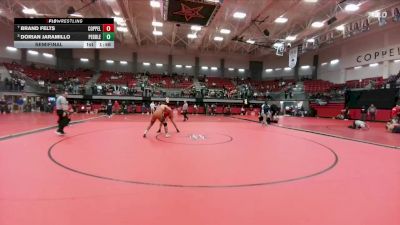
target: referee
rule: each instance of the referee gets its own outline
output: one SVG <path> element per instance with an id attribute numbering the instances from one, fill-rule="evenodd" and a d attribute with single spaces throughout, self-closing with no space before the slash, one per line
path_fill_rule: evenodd
<path id="1" fill-rule="evenodd" d="M 56 110 L 58 117 L 58 128 L 56 132 L 56 134 L 60 135 L 64 135 L 65 134 L 64 129 L 65 126 L 67 126 L 69 121 L 68 116 L 68 102 L 66 99 L 66 98 L 68 94 L 67 92 L 62 93 L 64 94 L 59 95 L 56 101 Z"/>

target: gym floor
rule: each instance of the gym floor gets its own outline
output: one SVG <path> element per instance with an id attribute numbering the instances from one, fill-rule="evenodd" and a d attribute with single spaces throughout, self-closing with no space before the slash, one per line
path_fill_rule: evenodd
<path id="1" fill-rule="evenodd" d="M 0 136 L 0 225 L 48 225 L 52 224 L 63 225 L 111 225 L 135 224 L 164 225 L 186 224 L 197 225 L 211 224 L 228 225 L 258 224 L 335 225 L 351 224 L 356 225 L 400 225 L 400 141 L 398 135 L 385 132 L 384 123 L 372 123 L 367 131 L 353 130 L 346 128 L 353 121 L 340 121 L 328 119 L 283 117 L 277 125 L 262 127 L 254 116 L 235 117 L 191 115 L 189 121 L 183 123 L 180 115 L 176 121 L 182 133 L 176 133 L 172 124 L 168 124 L 172 137 L 168 138 L 156 133 L 158 123 L 153 127 L 146 138 L 141 137 L 150 119 L 147 115 L 121 115 L 110 118 L 87 115 L 74 115 L 73 120 L 78 122 L 66 128 L 67 135 L 61 137 L 54 134 L 55 129 L 48 127 L 54 125 L 55 116 L 50 114 L 19 114 L 15 115 L 0 115 L 1 131 Z"/>

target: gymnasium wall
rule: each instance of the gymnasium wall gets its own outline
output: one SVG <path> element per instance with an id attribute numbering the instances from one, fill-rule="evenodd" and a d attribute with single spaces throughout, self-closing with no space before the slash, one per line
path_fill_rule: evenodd
<path id="1" fill-rule="evenodd" d="M 262 80 L 280 78 L 290 79 L 294 77 L 294 69 L 284 70 L 288 65 L 288 53 L 281 57 L 275 55 L 263 56 L 255 58 L 250 56 L 211 52 L 199 52 L 188 49 L 172 49 L 167 46 L 146 46 L 136 49 L 132 49 L 128 47 L 120 47 L 113 50 L 105 49 L 100 51 L 100 70 L 132 72 L 132 53 L 137 51 L 138 59 L 137 72 L 147 71 L 160 74 L 166 72 L 168 67 L 168 54 L 173 55 L 173 63 L 172 72 L 194 75 L 195 57 L 199 57 L 200 75 L 215 76 L 221 76 L 220 59 L 225 58 L 224 77 L 249 77 L 249 60 L 262 61 L 263 67 Z M 335 43 L 312 52 L 308 52 L 300 56 L 299 61 L 299 77 L 310 77 L 312 73 L 312 61 L 315 54 L 319 54 L 318 79 L 327 80 L 336 83 L 342 83 L 348 80 L 356 80 L 371 77 L 383 76 L 385 78 L 392 74 L 397 74 L 400 69 L 400 63 L 394 63 L 393 59 L 400 59 L 400 55 L 392 57 L 380 58 L 366 62 L 357 62 L 357 56 L 381 49 L 400 47 L 400 22 L 358 35 L 346 40 L 339 40 Z M 94 69 L 94 49 L 73 49 L 74 68 L 85 68 Z M 21 57 L 21 49 L 14 52 L 7 51 L 4 47 L 13 45 L 12 35 L 3 35 L 0 39 L 0 58 L 1 62 L 19 61 Z M 45 52 L 54 55 L 54 49 L 41 49 L 38 56 L 27 54 L 27 62 L 54 67 L 56 63 L 56 58 L 46 58 L 41 54 Z M 13 33 L 10 24 L 2 24 L 0 28 L 2 34 Z M 340 63 L 333 65 L 328 63 L 334 59 L 339 59 Z M 367 67 L 372 62 L 381 63 L 376 67 Z M 89 62 L 82 62 L 79 58 L 88 58 Z M 106 63 L 106 59 L 113 59 L 114 63 Z M 151 66 L 145 66 L 142 62 L 150 62 Z M 217 71 L 209 69 L 213 66 L 218 67 Z M 155 63 L 162 63 L 163 67 L 157 67 Z M 127 64 L 120 64 L 121 60 L 129 62 Z M 243 72 L 238 72 L 239 67 L 246 70 Z M 354 66 L 363 66 L 359 69 L 354 69 Z M 208 66 L 205 71 L 201 66 Z M 300 68 L 307 65 L 311 68 Z M 228 68 L 236 68 L 232 72 Z M 274 69 L 267 73 L 266 69 Z M 175 67 L 178 63 L 182 68 Z M 191 68 L 184 67 L 191 64 Z"/>
<path id="2" fill-rule="evenodd" d="M 6 50 L 6 46 L 13 46 L 13 35 L 5 35 L 3 34 L 9 33 L 13 34 L 13 31 L 10 26 L 4 23 L 0 20 L 0 34 L 2 34 L 0 38 L 0 58 L 1 62 L 11 62 L 14 60 L 18 62 L 20 62 L 19 61 L 21 57 L 21 53 L 20 51 L 16 51 L 14 52 Z"/>
<path id="3" fill-rule="evenodd" d="M 400 69 L 400 62 L 396 63 L 393 61 L 400 58 L 400 54 L 396 48 L 400 48 L 400 22 L 379 28 L 375 28 L 371 31 L 359 34 L 351 38 L 338 40 L 333 44 L 326 46 L 314 51 L 310 51 L 300 55 L 299 62 L 300 67 L 299 72 L 299 77 L 310 77 L 312 73 L 313 58 L 314 54 L 319 56 L 318 79 L 327 80 L 336 83 L 343 83 L 349 80 L 356 80 L 366 78 L 382 76 L 385 78 L 393 74 L 397 74 Z M 254 60 L 263 60 L 265 69 L 273 69 L 273 71 L 268 72 L 264 70 L 263 75 L 263 79 L 269 79 L 283 77 L 289 77 L 294 75 L 294 70 L 289 71 L 279 70 L 275 70 L 281 68 L 288 67 L 288 54 L 287 52 L 282 56 L 276 56 L 275 54 L 263 57 L 254 58 Z M 356 61 L 358 56 L 364 56 L 369 53 L 373 55 L 372 59 L 367 61 L 363 60 Z M 330 64 L 330 60 L 339 59 L 339 63 L 335 64 Z M 375 59 L 374 52 L 380 50 L 380 55 Z M 379 63 L 378 67 L 368 67 L 372 63 Z M 382 58 L 382 51 L 386 51 L 386 55 Z M 311 66 L 307 69 L 300 66 Z M 358 69 L 354 69 L 355 66 L 362 66 Z"/>
<path id="4" fill-rule="evenodd" d="M 294 77 L 294 69 L 288 70 L 283 69 L 288 66 L 288 57 L 284 56 L 280 57 L 281 56 L 271 55 L 266 57 L 262 60 L 264 65 L 264 69 L 263 74 L 262 76 L 263 80 L 274 79 L 278 78 L 291 79 Z M 273 71 L 267 72 L 266 69 L 273 69 Z"/>
<path id="5" fill-rule="evenodd" d="M 391 75 L 399 73 L 400 67 L 400 62 L 395 63 L 393 60 L 400 59 L 400 52 L 396 49 L 400 48 L 400 22 L 386 27 L 382 27 L 372 31 L 363 33 L 346 40 L 337 41 L 337 43 L 318 50 L 320 64 L 318 78 L 323 80 L 327 80 L 336 83 L 342 83 L 349 80 L 356 80 L 374 77 L 382 77 L 386 78 Z M 334 59 L 338 59 L 340 60 L 338 64 L 332 65 L 329 62 Z M 373 63 L 378 63 L 379 65 L 375 67 L 369 67 Z M 320 65 L 323 63 L 328 63 L 325 65 Z M 353 68 L 359 66 L 362 68 Z"/>

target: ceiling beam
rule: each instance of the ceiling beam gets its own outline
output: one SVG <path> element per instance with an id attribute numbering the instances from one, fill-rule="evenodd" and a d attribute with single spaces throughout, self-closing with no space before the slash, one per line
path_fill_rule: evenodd
<path id="1" fill-rule="evenodd" d="M 121 13 L 123 17 L 123 18 L 127 18 L 126 22 L 128 29 L 135 40 L 135 44 L 138 46 L 142 45 L 141 44 L 141 41 L 139 32 L 133 12 L 130 10 L 129 5 L 129 1 L 127 0 L 117 0 L 117 3 L 120 9 L 121 9 Z"/>
<path id="2" fill-rule="evenodd" d="M 177 30 L 177 26 L 176 25 L 172 25 L 173 27 L 172 36 L 171 40 L 172 38 L 171 42 L 171 46 L 170 44 L 171 49 L 173 49 L 175 44 L 175 39 Z"/>

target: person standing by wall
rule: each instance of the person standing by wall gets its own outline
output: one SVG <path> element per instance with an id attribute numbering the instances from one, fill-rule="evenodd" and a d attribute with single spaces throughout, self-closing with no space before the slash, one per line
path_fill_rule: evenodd
<path id="1" fill-rule="evenodd" d="M 366 121 L 367 117 L 367 113 L 368 109 L 366 105 L 363 105 L 361 108 L 361 121 Z"/>
<path id="2" fill-rule="evenodd" d="M 262 104 L 260 112 L 262 117 L 262 125 L 267 125 L 267 118 L 269 115 L 270 108 L 268 104 L 267 103 L 266 101 L 264 104 Z"/>
<path id="3" fill-rule="evenodd" d="M 0 114 L 4 114 L 2 113 L 6 114 L 7 112 L 7 104 L 4 98 L 2 97 L 0 97 Z"/>
<path id="4" fill-rule="evenodd" d="M 58 122 L 57 120 L 58 126 L 58 130 L 57 128 L 56 134 L 60 135 L 64 135 L 65 134 L 64 129 L 64 127 L 68 125 L 68 102 L 66 99 L 66 98 L 68 94 L 69 93 L 65 92 L 59 96 L 58 97 L 56 101 L 56 110 L 58 117 Z"/>
<path id="5" fill-rule="evenodd" d="M 184 101 L 184 103 L 182 107 L 182 111 L 184 118 L 183 122 L 184 121 L 186 121 L 190 118 L 187 116 L 188 112 L 188 105 L 187 101 Z"/>
<path id="6" fill-rule="evenodd" d="M 155 112 L 156 108 L 155 103 L 153 102 L 151 102 L 150 106 L 151 114 L 153 114 Z"/>
<path id="7" fill-rule="evenodd" d="M 197 116 L 198 112 L 198 108 L 197 104 L 194 104 L 194 114 L 196 114 Z"/>
<path id="8" fill-rule="evenodd" d="M 111 119 L 113 105 L 111 100 L 109 100 L 106 107 L 106 111 L 109 119 L 110 117 Z"/>
<path id="9" fill-rule="evenodd" d="M 369 108 L 368 107 L 368 112 L 370 120 L 370 121 L 374 121 L 376 120 L 376 116 L 377 108 L 373 105 L 375 104 L 371 104 Z"/>
<path id="10" fill-rule="evenodd" d="M 242 104 L 241 110 L 241 114 L 239 115 L 246 115 L 246 111 L 243 105 Z"/>

